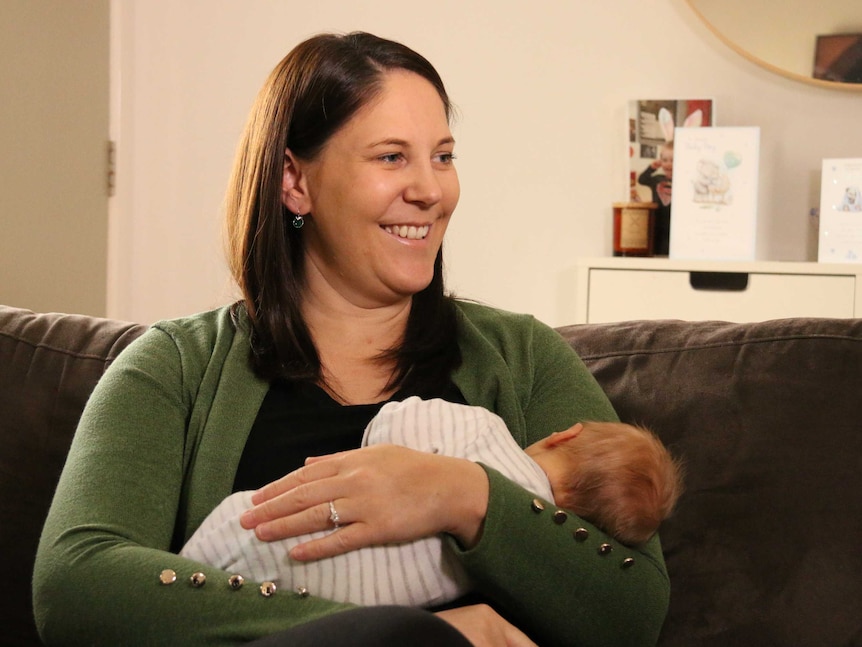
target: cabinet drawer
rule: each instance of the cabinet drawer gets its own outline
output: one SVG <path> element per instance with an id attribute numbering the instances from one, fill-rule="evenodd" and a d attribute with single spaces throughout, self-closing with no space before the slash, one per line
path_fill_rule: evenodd
<path id="1" fill-rule="evenodd" d="M 721 320 L 737 322 L 755 321 L 789 317 L 826 317 L 853 318 L 857 276 L 853 275 L 806 274 L 756 272 L 739 273 L 725 272 L 699 272 L 667 270 L 589 268 L 586 319 L 591 323 L 645 319 Z"/>

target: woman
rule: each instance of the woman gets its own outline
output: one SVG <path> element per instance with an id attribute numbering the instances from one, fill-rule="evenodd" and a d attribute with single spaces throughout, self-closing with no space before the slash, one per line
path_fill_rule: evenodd
<path id="1" fill-rule="evenodd" d="M 432 65 L 411 49 L 367 34 L 317 36 L 299 45 L 276 67 L 258 97 L 242 140 L 228 196 L 227 219 L 231 267 L 245 298 L 235 306 L 156 325 L 120 356 L 100 382 L 84 412 L 43 533 L 33 582 L 37 622 L 45 644 L 242 644 L 259 639 L 259 645 L 396 644 L 407 630 L 411 644 L 542 645 L 654 644 L 669 601 L 667 578 L 657 537 L 640 550 L 627 549 L 575 517 L 560 525 L 532 504 L 532 495 L 494 471 L 467 461 L 387 445 L 358 449 L 364 426 L 386 401 L 421 395 L 483 406 L 499 414 L 522 447 L 582 419 L 617 419 L 609 403 L 579 359 L 555 332 L 531 318 L 449 298 L 443 290 L 441 244 L 459 194 L 449 122 L 451 104 Z M 211 510 L 231 491 L 261 487 L 242 523 L 267 541 L 337 526 L 337 533 L 292 549 L 293 559 L 308 560 L 369 546 L 445 533 L 477 586 L 476 595 L 488 602 L 431 612 L 386 607 L 358 609 L 218 571 L 175 554 Z"/>

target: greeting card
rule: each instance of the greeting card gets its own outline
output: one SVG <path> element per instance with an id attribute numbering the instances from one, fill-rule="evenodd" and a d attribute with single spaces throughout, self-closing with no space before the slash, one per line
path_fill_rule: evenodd
<path id="1" fill-rule="evenodd" d="M 759 145 L 760 131 L 758 127 L 683 128 L 676 128 L 675 140 L 674 187 L 674 205 L 670 231 L 670 258 L 710 260 L 755 260 L 756 219 L 759 170 Z"/>
<path id="2" fill-rule="evenodd" d="M 862 262 L 862 182 L 862 158 L 846 158 L 844 159 L 823 159 L 822 166 L 818 260 L 822 262 L 855 263 Z"/>

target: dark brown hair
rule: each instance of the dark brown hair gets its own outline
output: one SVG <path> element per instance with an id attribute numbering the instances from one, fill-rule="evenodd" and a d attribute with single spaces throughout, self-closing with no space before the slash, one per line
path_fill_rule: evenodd
<path id="1" fill-rule="evenodd" d="M 346 35 L 322 34 L 300 43 L 274 68 L 259 93 L 241 139 L 226 199 L 226 230 L 230 268 L 242 294 L 252 327 L 252 363 L 257 374 L 267 379 L 322 380 L 320 359 L 300 310 L 304 285 L 304 236 L 290 225 L 292 217 L 282 203 L 282 180 L 285 149 L 289 149 L 298 159 L 314 160 L 332 135 L 381 91 L 385 72 L 404 69 L 422 76 L 435 87 L 444 106 L 447 118 L 451 118 L 452 107 L 439 74 L 425 58 L 400 43 L 357 31 Z M 436 259 L 432 282 L 414 297 L 405 337 L 400 347 L 385 354 L 385 359 L 395 360 L 396 368 L 390 387 L 411 388 L 418 394 L 438 388 L 461 359 L 455 337 L 455 310 L 443 287 L 442 248 Z"/>

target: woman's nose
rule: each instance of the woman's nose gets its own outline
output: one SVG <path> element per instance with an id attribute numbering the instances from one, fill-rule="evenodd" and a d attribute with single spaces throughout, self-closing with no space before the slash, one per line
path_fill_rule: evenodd
<path id="1" fill-rule="evenodd" d="M 405 200 L 412 203 L 417 203 L 423 206 L 430 206 L 439 202 L 442 198 L 442 186 L 438 175 L 438 171 L 434 169 L 431 163 L 413 164 L 409 181 L 404 193 Z"/>

